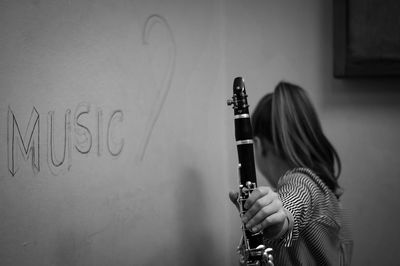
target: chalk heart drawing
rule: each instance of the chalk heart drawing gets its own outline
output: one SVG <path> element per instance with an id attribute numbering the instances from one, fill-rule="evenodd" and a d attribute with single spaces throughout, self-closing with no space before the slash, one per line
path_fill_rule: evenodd
<path id="1" fill-rule="evenodd" d="M 142 41 L 145 46 L 150 44 L 151 40 L 151 32 L 153 28 L 156 24 L 160 24 L 167 32 L 170 40 L 170 46 L 168 50 L 167 50 L 169 54 L 168 58 L 168 62 L 166 66 L 164 77 L 158 89 L 157 95 L 154 103 L 151 108 L 150 115 L 147 121 L 145 128 L 144 134 L 141 140 L 139 152 L 138 156 L 140 161 L 143 161 L 146 153 L 146 150 L 151 139 L 151 136 L 160 114 L 162 110 L 169 93 L 175 69 L 176 53 L 176 45 L 173 33 L 166 19 L 158 14 L 153 14 L 155 15 L 151 15 L 147 18 L 143 28 L 142 35 Z"/>

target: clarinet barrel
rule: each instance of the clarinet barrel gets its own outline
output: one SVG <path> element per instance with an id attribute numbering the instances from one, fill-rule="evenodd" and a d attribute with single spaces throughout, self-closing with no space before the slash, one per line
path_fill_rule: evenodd
<path id="1" fill-rule="evenodd" d="M 235 136 L 238 155 L 239 181 L 240 179 L 239 190 L 239 196 L 238 200 L 241 217 L 246 211 L 244 207 L 244 203 L 251 193 L 257 186 L 256 174 L 254 158 L 253 143 L 253 136 L 251 122 L 249 112 L 249 106 L 247 102 L 247 97 L 244 81 L 242 77 L 238 77 L 234 79 L 233 88 L 233 98 L 228 100 L 228 105 L 232 105 L 234 113 Z M 270 253 L 273 250 L 264 246 L 262 231 L 254 233 L 249 230 L 242 223 L 242 240 L 238 249 L 242 265 L 252 266 L 253 265 L 273 265 L 273 259 Z"/>

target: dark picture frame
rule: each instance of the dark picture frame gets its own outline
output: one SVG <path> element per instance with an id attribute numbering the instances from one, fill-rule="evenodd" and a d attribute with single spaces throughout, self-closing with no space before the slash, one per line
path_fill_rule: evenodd
<path id="1" fill-rule="evenodd" d="M 333 0 L 333 61 L 334 77 L 339 78 L 364 77 L 400 77 L 400 2 L 396 0 Z"/>

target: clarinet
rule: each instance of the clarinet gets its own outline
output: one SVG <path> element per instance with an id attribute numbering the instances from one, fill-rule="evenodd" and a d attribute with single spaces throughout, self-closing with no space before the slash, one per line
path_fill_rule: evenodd
<path id="1" fill-rule="evenodd" d="M 234 112 L 235 138 L 237 147 L 238 157 L 239 179 L 240 178 L 238 204 L 241 217 L 246 211 L 244 204 L 251 192 L 257 187 L 256 174 L 253 149 L 253 135 L 249 112 L 249 106 L 247 102 L 247 96 L 243 78 L 238 76 L 233 83 L 233 95 L 232 99 L 228 99 L 227 104 L 232 105 Z M 262 231 L 254 233 L 241 224 L 242 236 L 238 249 L 239 257 L 241 265 L 253 266 L 264 265 L 273 265 L 272 248 L 266 248 L 264 244 Z"/>

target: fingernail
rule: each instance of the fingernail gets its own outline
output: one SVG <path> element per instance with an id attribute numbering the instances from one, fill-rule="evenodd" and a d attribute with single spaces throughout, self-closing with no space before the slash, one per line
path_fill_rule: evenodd
<path id="1" fill-rule="evenodd" d="M 245 223 L 249 222 L 248 221 L 248 218 L 245 216 L 242 217 L 242 222 Z"/>
<path id="2" fill-rule="evenodd" d="M 253 232 L 257 232 L 259 229 L 259 227 L 257 226 L 254 227 L 250 230 Z"/>

